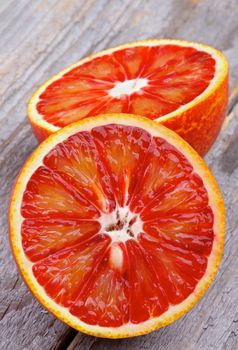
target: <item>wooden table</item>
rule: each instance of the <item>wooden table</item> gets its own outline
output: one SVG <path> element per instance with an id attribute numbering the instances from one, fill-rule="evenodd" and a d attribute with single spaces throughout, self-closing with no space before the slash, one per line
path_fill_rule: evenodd
<path id="1" fill-rule="evenodd" d="M 0 114 L 0 199 L 1 233 L 0 250 L 0 350 L 20 350 L 78 349 L 83 350 L 121 349 L 152 350 L 238 350 L 238 94 L 235 86 L 238 82 L 238 0 L 232 0 L 110 0 L 0 0 L 0 47 L 1 61 L 0 72 L 1 76 L 0 87 L 1 91 Z M 26 118 L 26 104 L 33 91 L 47 78 L 66 66 L 95 51 L 118 44 L 139 39 L 161 37 L 178 38 L 211 44 L 224 52 L 229 60 L 230 68 L 230 86 L 231 96 L 229 106 L 229 113 L 218 141 L 206 158 L 208 163 L 215 175 L 225 198 L 227 213 L 227 232 L 223 259 L 217 278 L 207 293 L 195 308 L 174 324 L 145 336 L 124 340 L 105 340 L 87 336 L 71 329 L 44 310 L 28 291 L 17 270 L 9 248 L 7 217 L 9 197 L 12 185 L 20 168 L 37 144 Z"/>

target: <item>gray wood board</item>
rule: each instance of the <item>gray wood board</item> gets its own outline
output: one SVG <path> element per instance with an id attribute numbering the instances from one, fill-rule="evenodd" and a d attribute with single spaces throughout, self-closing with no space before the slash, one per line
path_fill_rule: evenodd
<path id="1" fill-rule="evenodd" d="M 211 349 L 234 350 L 238 348 L 238 306 L 236 270 L 237 262 L 237 224 L 238 164 L 236 154 L 238 150 L 238 125 L 235 117 L 238 113 L 238 109 L 234 108 L 230 118 L 219 139 L 218 143 L 210 152 L 207 160 L 215 174 L 225 198 L 228 218 L 227 237 L 222 265 L 216 281 L 196 308 L 174 324 L 149 335 L 134 339 L 113 341 L 97 339 L 83 335 L 72 330 L 45 311 L 32 296 L 25 286 L 16 268 L 9 248 L 7 214 L 10 191 L 18 172 L 28 156 L 37 145 L 26 119 L 26 104 L 33 91 L 46 79 L 64 67 L 95 51 L 122 43 L 145 38 L 170 37 L 198 41 L 212 45 L 223 51 L 229 59 L 231 89 L 238 83 L 238 24 L 238 1 L 206 0 L 202 1 L 194 0 L 143 1 L 137 0 L 87 0 L 64 0 L 60 1 L 52 0 L 1 0 L 0 5 L 0 77 L 0 152 L 0 216 L 2 231 L 0 246 L 0 349 L 26 350 L 71 349 L 171 349 L 175 347 L 179 350 L 192 349 Z M 231 102 L 233 108 L 237 100 L 236 95 Z"/>

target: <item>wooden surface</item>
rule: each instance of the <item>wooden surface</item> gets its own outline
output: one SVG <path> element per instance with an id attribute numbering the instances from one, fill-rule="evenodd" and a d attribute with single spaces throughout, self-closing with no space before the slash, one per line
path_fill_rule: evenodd
<path id="1" fill-rule="evenodd" d="M 223 259 L 217 278 L 208 292 L 194 309 L 175 323 L 152 334 L 137 338 L 124 340 L 106 340 L 93 338 L 76 332 L 57 320 L 41 307 L 26 288 L 17 270 L 10 251 L 8 240 L 7 211 L 11 188 L 19 170 L 28 156 L 37 145 L 26 119 L 26 103 L 32 93 L 40 83 L 62 68 L 95 51 L 125 42 L 147 38 L 167 37 L 198 41 L 212 45 L 223 51 L 229 59 L 230 69 L 230 86 L 232 91 L 238 82 L 238 0 L 145 0 L 60 0 L 0 0 L 0 97 L 0 212 L 1 228 L 0 253 L 0 350 L 23 350 L 75 349 L 82 350 L 124 350 L 129 349 L 142 350 L 238 350 L 238 177 L 238 99 L 235 91 L 230 101 L 230 112 L 218 141 L 206 158 L 219 183 L 225 199 L 227 212 L 227 233 Z"/>

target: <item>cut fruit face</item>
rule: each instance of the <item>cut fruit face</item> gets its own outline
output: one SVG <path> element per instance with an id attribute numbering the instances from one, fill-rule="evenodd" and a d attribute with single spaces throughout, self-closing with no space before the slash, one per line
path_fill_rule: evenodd
<path id="1" fill-rule="evenodd" d="M 204 130 L 200 136 L 204 134 L 204 142 L 207 151 L 219 130 L 225 113 L 227 88 L 227 64 L 223 55 L 214 49 L 200 44 L 171 40 L 149 40 L 124 45 L 116 48 L 107 50 L 85 59 L 61 72 L 44 84 L 33 96 L 29 104 L 28 113 L 34 130 L 40 140 L 45 138 L 43 129 L 47 135 L 71 123 L 89 116 L 108 113 L 128 113 L 139 114 L 166 124 L 166 122 L 172 123 L 169 127 L 180 134 L 201 153 L 205 153 L 197 143 L 199 138 L 194 139 L 197 132 Z M 198 106 L 191 114 L 186 112 L 191 110 Z M 209 132 L 210 138 L 205 135 Z M 215 132 L 209 130 L 215 128 Z M 182 118 L 178 120 L 178 115 Z"/>
<path id="2" fill-rule="evenodd" d="M 39 95 L 39 100 L 36 106 L 38 113 L 42 115 L 43 119 L 58 127 L 62 127 L 71 122 L 102 112 L 119 112 L 139 114 L 139 112 L 151 119 L 155 119 L 174 111 L 186 104 L 202 93 L 208 86 L 214 77 L 216 61 L 210 54 L 191 47 L 181 47 L 177 45 L 160 45 L 156 46 L 141 46 L 119 50 L 93 59 L 74 68 L 65 74 L 58 80 L 48 86 L 43 93 Z M 77 85 L 80 80 L 81 86 Z"/>
<path id="3" fill-rule="evenodd" d="M 35 296 L 45 307 L 60 319 L 80 331 L 98 336 L 116 338 L 133 336 L 144 334 L 173 322 L 191 308 L 205 292 L 215 275 L 221 256 L 224 237 L 224 208 L 221 195 L 214 179 L 204 162 L 191 147 L 178 136 L 161 125 L 138 116 L 111 114 L 87 119 L 68 126 L 49 138 L 37 148 L 20 173 L 12 195 L 10 211 L 10 240 L 16 261 L 25 280 Z"/>

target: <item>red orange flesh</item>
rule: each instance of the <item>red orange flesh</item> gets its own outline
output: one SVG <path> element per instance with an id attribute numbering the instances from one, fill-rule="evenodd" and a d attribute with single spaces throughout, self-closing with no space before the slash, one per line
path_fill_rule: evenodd
<path id="1" fill-rule="evenodd" d="M 225 113 L 227 98 L 227 64 L 222 54 L 214 49 L 202 45 L 173 40 L 154 40 L 125 45 L 114 49 L 109 49 L 90 58 L 81 61 L 52 78 L 34 94 L 29 104 L 28 113 L 37 137 L 41 140 L 45 138 L 45 134 L 40 130 L 45 129 L 46 134 L 52 131 L 89 116 L 108 113 L 128 113 L 139 114 L 158 121 L 177 132 L 195 148 L 200 154 L 204 155 L 213 143 L 220 129 Z"/>
<path id="2" fill-rule="evenodd" d="M 211 281 L 220 258 L 224 232 L 224 211 L 221 196 L 213 178 L 196 152 L 189 156 L 191 148 L 177 136 L 163 127 L 139 117 L 114 115 L 95 118 L 95 122 L 86 120 L 64 129 L 43 143 L 24 167 L 28 175 L 21 174 L 14 190 L 10 216 L 12 245 L 15 256 L 24 277 L 40 301 L 60 318 L 76 328 L 96 335 L 117 337 L 130 336 L 145 333 L 155 328 L 151 324 L 161 325 L 163 320 L 168 323 L 180 316 L 199 299 Z M 172 315 L 170 321 L 166 320 L 167 314 Z M 21 224 L 15 227 L 19 219 Z"/>

